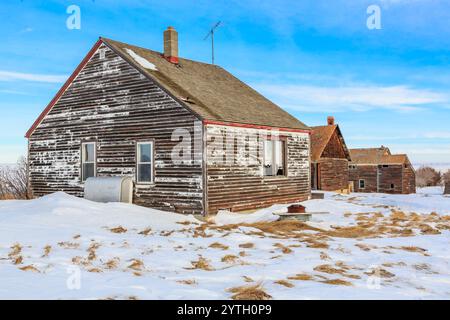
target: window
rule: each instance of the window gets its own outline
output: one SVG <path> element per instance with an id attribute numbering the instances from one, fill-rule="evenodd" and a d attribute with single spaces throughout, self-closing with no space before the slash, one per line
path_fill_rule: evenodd
<path id="1" fill-rule="evenodd" d="M 83 182 L 87 180 L 90 177 L 95 177 L 96 175 L 96 143 L 94 142 L 88 142 L 86 143 L 82 143 L 81 158 L 81 177 Z"/>
<path id="2" fill-rule="evenodd" d="M 153 183 L 153 148 L 154 144 L 151 140 L 150 142 L 137 142 L 137 172 L 136 179 L 138 183 Z"/>
<path id="3" fill-rule="evenodd" d="M 365 187 L 365 180 L 359 180 L 359 187 L 360 189 L 364 189 Z"/>
<path id="4" fill-rule="evenodd" d="M 356 169 L 357 168 L 356 165 L 349 165 L 349 169 Z"/>
<path id="5" fill-rule="evenodd" d="M 264 140 L 264 176 L 286 176 L 286 158 L 285 154 L 286 148 L 286 142 L 282 140 Z"/>
<path id="6" fill-rule="evenodd" d="M 395 185 L 393 184 L 391 184 L 391 189 L 394 189 L 395 187 Z"/>

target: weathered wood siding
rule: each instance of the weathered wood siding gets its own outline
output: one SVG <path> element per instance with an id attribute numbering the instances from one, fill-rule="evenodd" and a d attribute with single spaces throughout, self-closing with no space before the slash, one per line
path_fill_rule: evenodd
<path id="1" fill-rule="evenodd" d="M 347 189 L 349 180 L 349 172 L 348 159 L 323 158 L 318 161 L 318 165 L 319 189 L 326 191 L 337 191 L 343 189 Z"/>
<path id="2" fill-rule="evenodd" d="M 411 165 L 393 164 L 387 165 L 356 165 L 356 168 L 349 167 L 349 181 L 354 182 L 354 192 L 366 192 L 370 193 L 374 192 L 396 194 L 406 194 L 415 193 L 415 172 Z M 359 189 L 359 180 L 361 179 L 365 180 L 365 189 Z"/>
<path id="3" fill-rule="evenodd" d="M 401 194 L 403 189 L 403 179 L 402 181 L 403 173 L 403 165 L 386 165 L 388 166 L 378 165 L 378 177 L 379 175 L 378 184 L 378 192 L 383 193 Z"/>
<path id="4" fill-rule="evenodd" d="M 256 129 L 209 125 L 206 128 L 207 153 L 207 193 L 208 213 L 214 213 L 221 209 L 229 209 L 235 211 L 257 208 L 269 206 L 275 203 L 286 203 L 306 200 L 310 195 L 310 188 L 309 135 L 305 133 L 291 133 L 281 132 L 286 138 L 287 152 L 287 177 L 263 177 L 263 139 L 253 138 L 258 134 L 271 135 L 268 131 Z M 220 148 L 222 141 L 227 146 L 225 151 Z M 227 162 L 223 159 L 233 159 Z M 227 153 L 232 155 L 226 158 Z"/>
<path id="5" fill-rule="evenodd" d="M 184 213 L 199 213 L 203 212 L 202 152 L 201 148 L 196 148 L 195 160 L 175 164 L 171 159 L 171 151 L 178 141 L 172 141 L 172 133 L 177 129 L 184 129 L 201 144 L 202 138 L 201 132 L 194 133 L 196 117 L 179 104 L 150 80 L 142 76 L 139 72 L 103 44 L 99 50 L 106 50 L 106 59 L 100 59 L 98 50 L 41 123 L 29 139 L 29 174 L 31 190 L 36 197 L 58 191 L 64 191 L 75 196 L 83 196 L 83 185 L 80 181 L 80 150 L 82 141 L 97 141 L 97 176 L 135 176 L 136 158 L 135 141 L 153 139 L 155 146 L 155 183 L 151 185 L 139 185 L 135 187 L 134 202 L 141 205 Z"/>
<path id="6" fill-rule="evenodd" d="M 330 191 L 336 191 L 348 188 L 349 177 L 348 160 L 344 148 L 344 139 L 338 134 L 338 130 L 335 130 L 324 150 L 319 160 L 315 163 L 317 167 L 311 165 L 312 187 L 319 190 Z"/>
<path id="7" fill-rule="evenodd" d="M 412 165 L 408 163 L 404 166 L 403 171 L 403 194 L 407 194 L 416 193 L 416 178 L 415 171 Z"/>
<path id="8" fill-rule="evenodd" d="M 364 192 L 368 193 L 377 192 L 377 177 L 378 169 L 376 165 L 357 165 L 354 168 L 351 164 L 349 170 L 349 181 L 353 182 L 354 186 L 354 192 Z M 365 188 L 360 190 L 359 186 L 359 179 L 365 180 Z"/>
<path id="9" fill-rule="evenodd" d="M 344 150 L 344 143 L 345 143 L 342 137 L 338 134 L 338 130 L 336 129 L 330 139 L 321 156 L 323 158 L 343 159 L 347 159 L 347 157 Z"/>

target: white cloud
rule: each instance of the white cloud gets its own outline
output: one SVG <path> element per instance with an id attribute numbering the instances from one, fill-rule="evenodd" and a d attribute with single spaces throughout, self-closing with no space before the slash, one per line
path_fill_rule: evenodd
<path id="1" fill-rule="evenodd" d="M 67 79 L 67 75 L 49 75 L 39 74 L 25 73 L 6 71 L 0 70 L 0 81 L 9 81 L 7 82 L 16 81 L 26 81 L 35 82 L 56 83 L 62 83 Z"/>
<path id="2" fill-rule="evenodd" d="M 333 86 L 283 85 L 254 84 L 254 86 L 264 94 L 268 96 L 278 104 L 286 108 L 293 110 L 307 112 L 315 112 L 319 111 L 324 112 L 365 111 L 380 108 L 404 112 L 421 110 L 428 105 L 435 104 L 449 105 L 450 97 L 445 94 L 424 89 L 413 89 L 406 86 Z"/>

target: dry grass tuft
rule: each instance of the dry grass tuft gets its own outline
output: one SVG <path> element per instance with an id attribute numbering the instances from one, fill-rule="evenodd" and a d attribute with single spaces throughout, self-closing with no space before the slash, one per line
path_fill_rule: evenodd
<path id="1" fill-rule="evenodd" d="M 200 258 L 196 261 L 193 261 L 191 262 L 192 266 L 192 268 L 186 268 L 189 269 L 199 269 L 208 271 L 212 271 L 215 269 L 210 266 L 209 261 L 201 256 L 198 257 Z"/>
<path id="2" fill-rule="evenodd" d="M 95 273 L 102 273 L 103 271 L 101 269 L 97 268 L 92 268 L 88 269 L 88 272 Z"/>
<path id="3" fill-rule="evenodd" d="M 240 248 L 245 248 L 247 249 L 254 248 L 254 243 L 248 242 L 250 243 L 244 243 L 239 245 Z"/>
<path id="4" fill-rule="evenodd" d="M 213 243 L 208 247 L 212 248 L 224 250 L 228 250 L 229 248 L 229 247 L 218 242 L 215 242 Z"/>
<path id="5" fill-rule="evenodd" d="M 122 227 L 123 226 L 119 226 L 117 227 L 108 229 L 111 231 L 111 232 L 120 234 L 121 233 L 126 233 L 127 231 L 127 229 Z"/>
<path id="6" fill-rule="evenodd" d="M 390 272 L 385 269 L 381 268 L 376 268 L 369 272 L 365 272 L 365 274 L 371 276 L 375 276 L 383 278 L 392 278 L 396 275 Z"/>
<path id="7" fill-rule="evenodd" d="M 424 254 L 428 251 L 427 250 L 419 247 L 413 246 L 404 246 L 400 247 L 400 249 L 410 252 L 416 252 Z"/>
<path id="8" fill-rule="evenodd" d="M 297 275 L 288 277 L 289 280 L 306 281 L 313 280 L 313 276 L 306 274 L 295 274 Z"/>
<path id="9" fill-rule="evenodd" d="M 420 226 L 419 224 L 419 229 L 420 229 L 422 234 L 427 235 L 441 234 L 442 233 L 438 230 L 433 228 L 427 224 L 421 224 Z"/>
<path id="10" fill-rule="evenodd" d="M 247 282 L 253 282 L 255 281 L 251 278 L 247 276 L 243 276 L 244 281 Z"/>
<path id="11" fill-rule="evenodd" d="M 23 260 L 23 258 L 20 254 L 19 256 L 13 257 L 12 260 L 13 264 L 18 265 L 18 264 L 22 264 Z"/>
<path id="12" fill-rule="evenodd" d="M 22 250 L 22 246 L 19 244 L 17 243 L 12 246 L 11 245 L 11 250 L 8 254 L 8 258 L 11 259 L 13 264 L 17 265 L 22 263 L 23 262 L 23 258 L 21 254 Z"/>
<path id="13" fill-rule="evenodd" d="M 360 226 L 338 227 L 334 227 L 334 230 L 332 230 L 324 232 L 326 234 L 332 237 L 345 238 L 360 238 L 373 237 L 379 235 L 379 233 L 374 230 L 366 227 L 368 226 L 364 226 L 358 225 Z"/>
<path id="14" fill-rule="evenodd" d="M 275 243 L 273 246 L 277 248 L 281 249 L 281 251 L 285 254 L 289 254 L 293 252 L 289 247 L 287 247 L 280 243 Z"/>
<path id="15" fill-rule="evenodd" d="M 151 228 L 147 228 L 143 230 L 138 233 L 138 234 L 142 235 L 147 236 L 151 233 L 152 229 Z"/>
<path id="16" fill-rule="evenodd" d="M 227 291 L 234 294 L 230 297 L 234 300 L 268 300 L 272 298 L 270 295 L 265 292 L 260 283 L 255 285 L 245 286 L 236 287 L 228 289 Z"/>
<path id="17" fill-rule="evenodd" d="M 16 256 L 20 254 L 22 251 L 22 246 L 18 243 L 17 243 L 12 246 L 11 245 L 11 249 L 12 251 L 7 255 L 10 257 Z"/>
<path id="18" fill-rule="evenodd" d="M 320 265 L 315 267 L 313 270 L 316 271 L 324 273 L 333 274 L 342 274 L 346 271 L 344 270 L 335 268 L 328 264 L 323 264 L 325 265 Z"/>
<path id="19" fill-rule="evenodd" d="M 33 272 L 40 273 L 40 272 L 37 268 L 32 265 L 27 265 L 29 266 L 24 266 L 19 268 L 20 270 L 25 271 L 29 271 Z"/>
<path id="20" fill-rule="evenodd" d="M 137 271 L 141 271 L 143 268 L 144 264 L 141 260 L 135 259 L 130 260 L 133 262 L 127 267 L 129 268 Z"/>
<path id="21" fill-rule="evenodd" d="M 89 254 L 87 259 L 90 261 L 92 261 L 96 259 L 97 258 L 96 254 L 96 250 L 100 247 L 100 244 L 95 242 L 93 242 L 89 247 L 87 250 Z"/>
<path id="22" fill-rule="evenodd" d="M 225 263 L 235 263 L 238 259 L 239 261 L 239 257 L 235 256 L 236 255 L 232 255 L 228 254 L 230 255 L 224 255 L 226 256 L 222 257 L 221 261 Z"/>
<path id="23" fill-rule="evenodd" d="M 115 257 L 115 258 L 108 260 L 104 265 L 106 269 L 116 269 L 118 267 L 120 260 L 118 257 Z"/>
<path id="24" fill-rule="evenodd" d="M 59 242 L 58 245 L 63 248 L 68 249 L 75 249 L 79 248 L 80 244 L 79 243 L 67 242 Z"/>
<path id="25" fill-rule="evenodd" d="M 291 282 L 284 280 L 276 280 L 278 281 L 274 281 L 274 283 L 284 286 L 288 288 L 290 288 L 294 287 L 294 283 L 293 285 Z"/>
<path id="26" fill-rule="evenodd" d="M 241 251 L 240 253 L 239 251 L 239 256 L 242 257 L 244 257 L 248 255 L 245 251 Z"/>
<path id="27" fill-rule="evenodd" d="M 42 258 L 47 257 L 48 257 L 51 251 L 52 247 L 50 245 L 46 245 L 44 248 L 44 255 L 43 253 Z"/>
<path id="28" fill-rule="evenodd" d="M 326 279 L 328 280 L 320 281 L 321 282 L 327 284 L 335 285 L 352 286 L 352 283 L 341 279 Z"/>
<path id="29" fill-rule="evenodd" d="M 187 285 L 195 285 L 197 284 L 196 280 L 192 280 L 194 279 L 190 280 L 177 280 L 176 282 Z"/>

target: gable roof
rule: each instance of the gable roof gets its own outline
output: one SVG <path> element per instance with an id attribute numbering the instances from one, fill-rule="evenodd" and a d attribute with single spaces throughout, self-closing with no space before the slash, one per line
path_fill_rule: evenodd
<path id="1" fill-rule="evenodd" d="M 391 154 L 389 148 L 383 147 L 377 148 L 350 149 L 351 158 L 351 162 L 357 164 L 367 164 L 371 165 L 388 164 L 406 164 L 410 163 L 408 158 L 406 154 Z"/>
<path id="2" fill-rule="evenodd" d="M 336 131 L 341 141 L 344 151 L 348 160 L 350 160 L 351 155 L 346 145 L 342 134 L 338 125 L 328 125 L 324 126 L 317 126 L 311 128 L 311 161 L 318 161 L 321 157 L 332 136 Z"/>
<path id="3" fill-rule="evenodd" d="M 176 99 L 201 119 L 222 122 L 264 126 L 278 128 L 302 130 L 310 130 L 307 126 L 272 102 L 222 68 L 218 66 L 180 58 L 178 64 L 169 63 L 161 53 L 124 43 L 101 37 L 94 47 L 37 120 L 27 133 L 26 137 L 29 137 L 67 88 L 101 43 L 105 44 L 143 74 L 157 83 Z M 155 68 L 149 68 L 152 64 Z M 145 62 L 149 62 L 146 67 Z"/>

